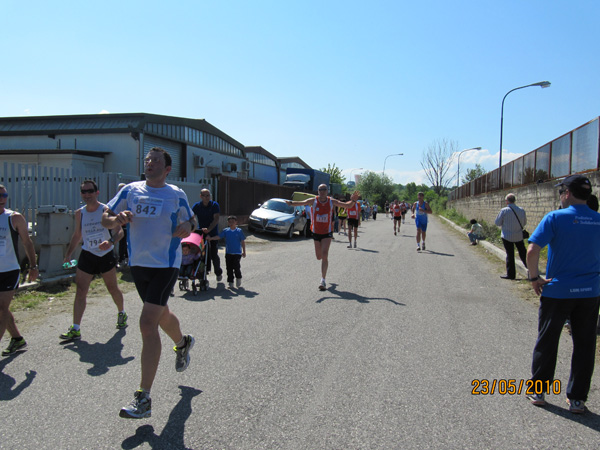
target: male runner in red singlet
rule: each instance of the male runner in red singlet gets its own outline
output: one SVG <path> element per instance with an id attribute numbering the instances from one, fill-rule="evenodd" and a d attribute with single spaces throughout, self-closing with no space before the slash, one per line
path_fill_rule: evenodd
<path id="1" fill-rule="evenodd" d="M 336 206 L 348 209 L 354 206 L 359 196 L 359 191 L 354 191 L 349 202 L 342 202 L 332 198 L 327 195 L 328 191 L 327 185 L 323 184 L 318 187 L 318 196 L 315 198 L 310 198 L 303 201 L 286 201 L 287 204 L 293 206 L 305 206 L 310 205 L 312 210 L 311 227 L 312 235 L 314 242 L 316 258 L 321 261 L 321 267 L 322 277 L 319 284 L 319 289 L 323 291 L 326 290 L 326 277 L 328 266 L 328 253 L 332 238 L 332 218 L 334 207 Z"/>

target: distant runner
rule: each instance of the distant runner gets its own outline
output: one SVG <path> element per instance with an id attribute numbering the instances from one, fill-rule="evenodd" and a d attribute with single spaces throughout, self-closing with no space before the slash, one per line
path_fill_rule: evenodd
<path id="1" fill-rule="evenodd" d="M 393 225 L 394 235 L 397 235 L 397 230 L 398 232 L 400 231 L 402 215 L 402 209 L 400 204 L 399 204 L 397 199 L 395 199 L 391 206 L 390 210 L 391 210 L 393 218 Z"/>
<path id="2" fill-rule="evenodd" d="M 413 204 L 412 209 L 412 217 L 415 221 L 417 232 L 416 238 L 417 244 L 417 251 L 421 251 L 421 246 L 420 242 L 422 237 L 422 249 L 426 251 L 426 246 L 425 241 L 428 222 L 427 214 L 431 214 L 432 211 L 428 203 L 424 201 L 424 193 L 419 191 L 418 196 L 418 200 Z"/>

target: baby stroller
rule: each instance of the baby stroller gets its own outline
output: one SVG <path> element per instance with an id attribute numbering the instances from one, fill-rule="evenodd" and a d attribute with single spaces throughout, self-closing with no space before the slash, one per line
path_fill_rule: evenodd
<path id="1" fill-rule="evenodd" d="M 186 238 L 182 239 L 181 245 L 186 244 L 191 248 L 192 253 L 201 255 L 198 259 L 194 261 L 192 265 L 193 267 L 191 275 L 188 277 L 179 277 L 179 289 L 183 291 L 188 291 L 190 288 L 190 282 L 193 294 L 196 295 L 198 289 L 203 291 L 208 289 L 208 281 L 206 278 L 206 267 L 208 252 L 207 246 L 208 242 L 204 244 L 202 235 L 192 233 Z"/>

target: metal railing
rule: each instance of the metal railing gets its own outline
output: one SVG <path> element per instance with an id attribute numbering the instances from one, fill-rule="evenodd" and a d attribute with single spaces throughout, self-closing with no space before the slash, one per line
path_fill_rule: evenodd
<path id="1" fill-rule="evenodd" d="M 600 166 L 600 116 L 581 126 L 525 155 L 510 162 L 468 183 L 461 186 L 449 193 L 447 200 L 451 201 L 495 191 L 509 189 L 559 178 L 575 173 L 581 173 L 598 170 Z"/>

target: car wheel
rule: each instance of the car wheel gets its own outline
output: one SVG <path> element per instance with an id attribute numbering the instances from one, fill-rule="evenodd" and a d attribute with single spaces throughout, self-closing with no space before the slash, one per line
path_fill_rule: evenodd
<path id="1" fill-rule="evenodd" d="M 295 225 L 291 224 L 289 229 L 286 235 L 286 236 L 288 239 L 292 239 L 294 232 L 294 226 Z"/>

